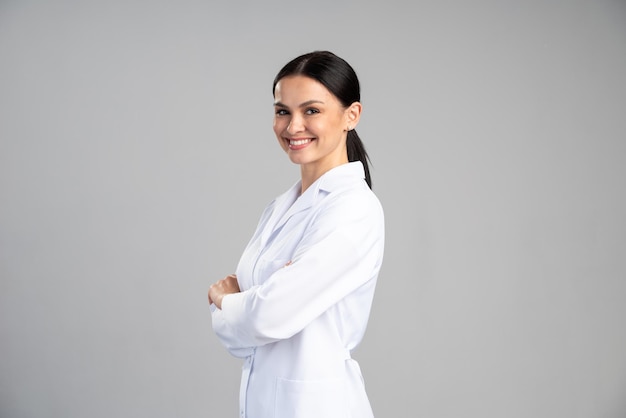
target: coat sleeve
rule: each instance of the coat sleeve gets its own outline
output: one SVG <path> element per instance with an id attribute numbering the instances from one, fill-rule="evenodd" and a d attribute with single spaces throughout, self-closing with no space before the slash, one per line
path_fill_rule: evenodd
<path id="1" fill-rule="evenodd" d="M 239 339 L 236 333 L 237 330 L 228 326 L 224 321 L 223 311 L 219 309 L 212 303 L 210 307 L 212 319 L 212 325 L 222 343 L 231 355 L 238 358 L 245 358 L 253 354 L 254 348 L 252 347 L 245 347 L 237 345 L 236 343 Z"/>
<path id="2" fill-rule="evenodd" d="M 376 199 L 363 201 L 343 199 L 327 207 L 314 218 L 297 247 L 292 262 L 272 274 L 263 284 L 239 293 L 225 296 L 222 302 L 222 310 L 214 315 L 213 324 L 215 332 L 230 351 L 264 345 L 279 340 L 290 338 L 327 310 L 364 284 L 376 278 L 382 261 L 384 238 L 384 224 L 382 210 Z"/>

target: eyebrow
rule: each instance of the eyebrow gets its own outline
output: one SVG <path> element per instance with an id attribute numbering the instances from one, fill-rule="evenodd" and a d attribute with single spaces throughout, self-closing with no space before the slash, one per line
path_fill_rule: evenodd
<path id="1" fill-rule="evenodd" d="M 298 107 L 301 108 L 309 106 L 312 104 L 324 104 L 324 102 L 320 100 L 310 100 L 300 104 Z M 275 102 L 274 105 L 276 107 L 281 107 L 288 108 L 288 106 L 280 102 Z"/>

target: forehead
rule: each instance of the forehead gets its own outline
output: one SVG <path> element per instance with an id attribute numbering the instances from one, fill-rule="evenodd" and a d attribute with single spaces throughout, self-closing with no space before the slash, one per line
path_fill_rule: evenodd
<path id="1" fill-rule="evenodd" d="M 316 100 L 326 102 L 332 102 L 337 100 L 325 86 L 316 80 L 300 75 L 283 77 L 276 85 L 274 93 L 275 101 L 290 105 L 305 102 L 303 101 Z"/>

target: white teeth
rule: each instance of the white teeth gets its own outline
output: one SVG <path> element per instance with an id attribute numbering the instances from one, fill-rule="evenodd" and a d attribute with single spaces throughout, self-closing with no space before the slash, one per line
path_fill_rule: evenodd
<path id="1" fill-rule="evenodd" d="M 291 140 L 289 141 L 291 146 L 297 146 L 305 144 L 311 142 L 311 139 L 303 139 L 299 140 Z"/>

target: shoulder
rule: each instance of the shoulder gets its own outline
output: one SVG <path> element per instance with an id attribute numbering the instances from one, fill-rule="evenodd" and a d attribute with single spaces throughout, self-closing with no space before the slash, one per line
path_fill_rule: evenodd
<path id="1" fill-rule="evenodd" d="M 348 186 L 334 190 L 328 193 L 320 199 L 317 212 L 317 217 L 336 224 L 339 226 L 346 223 L 359 222 L 373 223 L 374 224 L 383 222 L 384 214 L 382 206 L 378 198 L 369 188 L 363 179 Z"/>
<path id="2" fill-rule="evenodd" d="M 383 210 L 380 202 L 375 194 L 367 185 L 365 181 L 361 181 L 356 187 L 347 188 L 342 190 L 337 190 L 336 192 L 329 195 L 330 199 L 329 203 L 330 205 L 339 207 L 352 213 L 368 214 L 378 214 L 382 215 Z"/>

